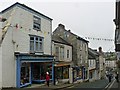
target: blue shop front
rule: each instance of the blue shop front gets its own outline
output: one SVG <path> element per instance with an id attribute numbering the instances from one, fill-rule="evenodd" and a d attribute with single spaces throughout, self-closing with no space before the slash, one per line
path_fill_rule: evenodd
<path id="1" fill-rule="evenodd" d="M 81 79 L 83 80 L 87 79 L 87 70 L 85 66 L 80 66 L 82 67 L 78 66 L 74 66 L 76 67 L 73 67 L 73 80 L 74 82 Z"/>
<path id="2" fill-rule="evenodd" d="M 54 56 L 48 55 L 41 55 L 29 54 L 17 53 L 15 54 L 16 58 L 16 87 L 19 88 L 27 86 L 33 83 L 40 83 L 45 82 L 45 76 L 46 72 L 49 72 L 50 76 L 50 80 L 53 81 L 54 77 L 54 66 L 53 59 L 54 61 Z"/>

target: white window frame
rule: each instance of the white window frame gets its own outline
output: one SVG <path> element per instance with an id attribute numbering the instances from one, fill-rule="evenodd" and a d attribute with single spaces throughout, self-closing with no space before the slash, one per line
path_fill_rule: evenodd
<path id="1" fill-rule="evenodd" d="M 44 44 L 43 46 L 44 38 L 43 37 L 30 35 L 30 45 L 31 45 L 31 42 L 33 42 L 33 49 L 32 51 L 31 46 L 30 47 L 30 52 L 39 52 L 37 53 L 42 52 L 43 52 L 43 48 Z M 31 40 L 31 37 L 35 39 Z M 37 45 L 38 43 L 38 47 L 37 49 Z M 37 40 L 37 38 L 38 38 L 38 39 Z"/>

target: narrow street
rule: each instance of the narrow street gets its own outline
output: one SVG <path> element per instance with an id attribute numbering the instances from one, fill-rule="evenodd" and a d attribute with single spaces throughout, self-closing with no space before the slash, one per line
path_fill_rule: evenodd
<path id="1" fill-rule="evenodd" d="M 118 85 L 119 84 L 120 84 L 119 82 L 118 84 L 115 79 L 111 80 L 113 81 L 109 83 L 108 80 L 109 79 L 101 79 L 103 80 L 92 81 L 94 82 L 89 82 L 77 83 L 73 85 L 66 87 L 61 88 L 63 87 L 60 88 L 55 88 L 55 87 L 51 85 L 49 88 L 45 86 L 41 86 L 36 88 L 22 88 L 20 89 L 27 90 L 35 90 L 33 89 L 37 90 L 41 89 L 54 90 L 68 90 L 72 89 L 70 90 L 75 89 L 82 89 L 82 90 L 86 89 L 90 89 L 94 90 L 92 89 L 103 90 L 119 90 Z M 1 89 L 4 90 L 17 90 L 15 89 Z"/>
<path id="2" fill-rule="evenodd" d="M 105 87 L 107 88 L 103 90 L 115 90 L 113 89 L 117 90 L 120 90 L 120 88 L 118 87 L 120 83 L 117 83 L 115 79 L 113 82 L 108 85 L 108 87 Z"/>
<path id="3" fill-rule="evenodd" d="M 85 87 L 85 89 L 89 88 L 90 90 L 90 88 L 95 89 L 104 90 L 104 89 L 108 84 L 109 83 L 107 79 L 102 79 L 104 80 L 99 80 L 92 82 L 87 82 L 76 84 L 75 85 L 64 89 L 65 90 L 72 89 L 76 88 L 74 89 L 80 88 L 84 89 Z"/>

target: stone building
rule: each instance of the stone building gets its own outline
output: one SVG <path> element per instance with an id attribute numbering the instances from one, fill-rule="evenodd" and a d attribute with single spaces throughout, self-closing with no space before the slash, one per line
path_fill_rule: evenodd
<path id="1" fill-rule="evenodd" d="M 73 73 L 74 81 L 79 80 L 77 79 L 86 80 L 88 79 L 88 41 L 71 32 L 71 30 L 66 30 L 64 25 L 60 24 L 59 24 L 57 28 L 53 31 L 53 35 L 56 36 L 58 36 L 65 40 L 73 46 L 72 54 L 73 66 L 72 65 L 73 69 Z"/>

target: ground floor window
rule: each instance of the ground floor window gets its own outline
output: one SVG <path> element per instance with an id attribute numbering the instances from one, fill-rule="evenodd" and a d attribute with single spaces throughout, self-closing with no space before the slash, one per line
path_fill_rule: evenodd
<path id="1" fill-rule="evenodd" d="M 51 79 L 52 77 L 52 63 L 46 63 L 48 62 L 44 63 L 33 63 L 32 66 L 32 74 L 33 80 L 45 80 L 46 78 L 45 79 L 46 73 L 47 72 L 49 72 L 50 76 Z"/>
<path id="2" fill-rule="evenodd" d="M 73 69 L 73 80 L 75 81 L 77 77 L 77 73 L 76 69 Z"/>
<path id="3" fill-rule="evenodd" d="M 89 77 L 91 80 L 92 78 L 92 72 L 90 70 Z"/>
<path id="4" fill-rule="evenodd" d="M 30 81 L 30 63 L 22 62 L 21 63 L 21 77 L 20 84 L 23 85 L 26 83 L 29 83 Z"/>
<path id="5" fill-rule="evenodd" d="M 82 71 L 81 68 L 73 68 L 73 74 L 75 81 L 77 79 L 81 79 L 83 74 L 82 75 Z"/>
<path id="6" fill-rule="evenodd" d="M 56 67 L 55 70 L 56 78 L 60 79 L 64 78 L 62 76 L 62 67 Z"/>
<path id="7" fill-rule="evenodd" d="M 69 77 L 69 67 L 68 66 L 64 66 L 63 69 L 63 79 L 68 79 Z"/>
<path id="8" fill-rule="evenodd" d="M 78 75 L 78 76 L 81 80 L 82 76 L 82 70 L 80 68 Z"/>
<path id="9" fill-rule="evenodd" d="M 68 79 L 69 77 L 69 66 L 61 66 L 59 67 L 55 67 L 56 78 L 61 79 Z"/>
<path id="10" fill-rule="evenodd" d="M 87 76 L 88 74 L 87 70 L 85 70 L 85 79 L 87 79 Z"/>

